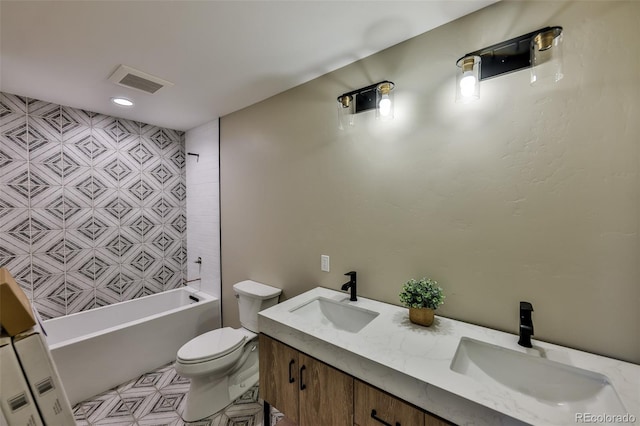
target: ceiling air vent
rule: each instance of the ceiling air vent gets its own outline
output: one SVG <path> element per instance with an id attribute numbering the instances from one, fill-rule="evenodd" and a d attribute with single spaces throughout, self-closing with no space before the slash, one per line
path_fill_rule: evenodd
<path id="1" fill-rule="evenodd" d="M 151 94 L 153 94 L 163 87 L 173 85 L 173 83 L 167 81 L 141 71 L 132 68 L 125 65 L 120 65 L 109 78 L 110 81 L 122 86 L 139 90 Z"/>

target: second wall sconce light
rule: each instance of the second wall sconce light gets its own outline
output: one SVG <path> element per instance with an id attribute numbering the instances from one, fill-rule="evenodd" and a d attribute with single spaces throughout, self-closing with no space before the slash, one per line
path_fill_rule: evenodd
<path id="1" fill-rule="evenodd" d="M 479 99 L 480 94 L 479 89 L 480 81 L 525 68 L 530 68 L 530 83 L 535 85 L 545 81 L 555 82 L 563 78 L 562 65 L 562 27 L 556 26 L 543 28 L 521 36 L 466 54 L 456 62 L 458 69 L 456 81 L 456 102 L 467 102 Z"/>
<path id="2" fill-rule="evenodd" d="M 339 126 L 342 130 L 346 126 L 353 126 L 354 122 L 355 114 L 376 108 L 376 118 L 383 120 L 392 119 L 394 115 L 393 94 L 393 90 L 395 86 L 393 82 L 385 80 L 341 95 L 337 97 L 338 105 L 337 103 L 339 122 Z"/>

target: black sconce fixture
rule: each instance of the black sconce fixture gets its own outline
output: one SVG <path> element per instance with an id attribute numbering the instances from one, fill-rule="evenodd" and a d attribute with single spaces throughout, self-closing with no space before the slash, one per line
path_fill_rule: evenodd
<path id="1" fill-rule="evenodd" d="M 479 82 L 500 75 L 517 71 L 524 68 L 531 68 L 531 84 L 534 85 L 544 80 L 557 81 L 563 77 L 562 70 L 562 27 L 554 26 L 543 28 L 521 36 L 466 54 L 456 62 L 458 69 L 456 85 L 456 101 L 465 102 L 479 98 Z"/>
<path id="2" fill-rule="evenodd" d="M 354 123 L 354 115 L 372 109 L 376 109 L 376 117 L 379 119 L 393 119 L 393 90 L 395 86 L 393 82 L 385 80 L 350 92 L 345 93 L 337 97 L 338 105 L 339 127 L 352 126 Z"/>

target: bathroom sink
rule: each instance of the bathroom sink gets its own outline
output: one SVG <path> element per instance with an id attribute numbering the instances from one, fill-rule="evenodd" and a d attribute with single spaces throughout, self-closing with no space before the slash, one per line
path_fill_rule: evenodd
<path id="1" fill-rule="evenodd" d="M 463 337 L 460 341 L 456 352 L 450 366 L 451 370 L 461 373 L 481 382 L 500 386 L 527 396 L 545 405 L 556 407 L 569 414 L 588 411 L 593 412 L 605 412 L 609 414 L 624 414 L 626 411 L 609 379 L 604 375 L 543 358 L 516 351 L 469 338 Z"/>
<path id="2" fill-rule="evenodd" d="M 317 323 L 334 329 L 357 333 L 379 315 L 380 313 L 352 305 L 347 303 L 347 298 L 343 301 L 337 301 L 322 297 L 317 297 L 304 304 L 290 310 L 290 312 L 303 316 L 305 320 Z"/>

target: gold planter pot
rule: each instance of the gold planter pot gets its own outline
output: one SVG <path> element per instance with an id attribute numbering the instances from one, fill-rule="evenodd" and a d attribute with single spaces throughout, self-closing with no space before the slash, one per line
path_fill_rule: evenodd
<path id="1" fill-rule="evenodd" d="M 434 321 L 434 310 L 427 308 L 409 308 L 409 317 L 411 322 L 417 324 L 425 326 L 430 326 Z"/>

